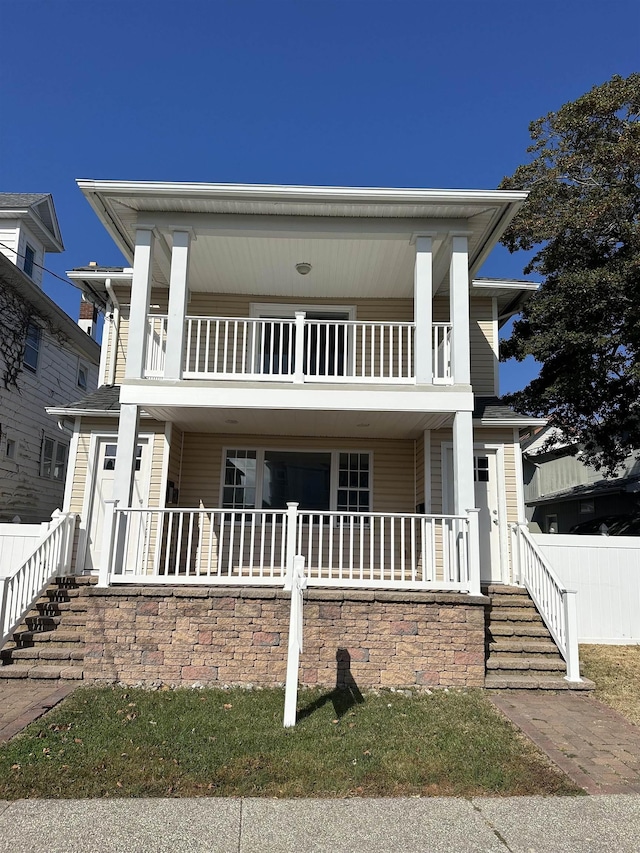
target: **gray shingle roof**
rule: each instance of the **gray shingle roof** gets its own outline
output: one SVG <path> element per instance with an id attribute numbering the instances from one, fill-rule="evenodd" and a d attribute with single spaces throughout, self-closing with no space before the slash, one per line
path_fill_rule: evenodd
<path id="1" fill-rule="evenodd" d="M 500 401 L 500 398 L 493 396 L 475 397 L 474 404 L 473 418 L 487 420 L 522 420 L 523 416 L 518 414 L 511 408 Z"/>
<path id="2" fill-rule="evenodd" d="M 0 193 L 0 209 L 5 209 L 29 207 L 50 197 L 48 193 Z"/>
<path id="3" fill-rule="evenodd" d="M 111 386 L 107 385 L 103 385 L 93 392 L 77 401 L 71 403 L 63 408 L 81 411 L 94 411 L 98 412 L 111 411 L 119 411 L 120 405 L 119 399 L 120 393 L 120 385 L 115 385 Z"/>

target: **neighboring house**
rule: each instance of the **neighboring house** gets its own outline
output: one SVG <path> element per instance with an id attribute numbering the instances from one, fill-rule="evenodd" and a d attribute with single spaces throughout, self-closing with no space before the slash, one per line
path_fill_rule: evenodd
<path id="1" fill-rule="evenodd" d="M 60 405 L 80 393 L 87 393 L 96 388 L 100 349 L 90 333 L 95 333 L 95 309 L 87 302 L 82 303 L 85 331 L 52 301 L 40 288 L 46 252 L 61 252 L 63 247 L 51 196 L 47 194 L 6 194 L 0 194 L 0 522 L 12 521 L 17 517 L 23 522 L 40 522 L 50 518 L 52 512 L 63 504 L 71 431 L 60 428 L 59 419 L 46 413 L 45 406 Z"/>
<path id="2" fill-rule="evenodd" d="M 532 529 L 545 533 L 568 533 L 573 526 L 592 521 L 598 529 L 601 521 L 624 515 L 640 513 L 640 459 L 636 452 L 630 454 L 615 477 L 605 479 L 601 473 L 583 462 L 576 446 L 563 440 L 553 425 L 524 434 L 522 442 L 523 473 L 526 513 Z"/>
<path id="3" fill-rule="evenodd" d="M 74 557 L 76 571 L 99 574 L 98 588 L 89 597 L 91 638 L 84 676 L 101 679 L 271 683 L 283 680 L 289 605 L 281 587 L 297 556 L 303 556 L 309 586 L 303 683 L 335 683 L 335 662 L 350 659 L 357 679 L 366 685 L 485 684 L 485 605 L 479 584 L 514 583 L 509 524 L 524 522 L 519 431 L 544 422 L 516 414 L 498 401 L 498 331 L 536 285 L 474 277 L 527 195 L 516 191 L 462 191 L 80 181 L 79 187 L 126 258 L 130 269 L 85 268 L 68 273 L 79 285 L 108 299 L 100 389 L 49 411 L 74 423 L 64 510 L 80 514 Z"/>

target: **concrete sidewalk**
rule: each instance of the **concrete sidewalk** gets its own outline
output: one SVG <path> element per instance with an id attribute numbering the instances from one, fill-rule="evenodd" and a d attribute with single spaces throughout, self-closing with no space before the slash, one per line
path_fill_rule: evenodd
<path id="1" fill-rule="evenodd" d="M 457 799 L 453 798 L 306 800 L 228 799 L 67 800 L 0 802 L 0 853 L 217 853 L 393 853 L 561 853 L 636 853 L 640 848 L 640 795 L 549 798 L 542 797 Z"/>

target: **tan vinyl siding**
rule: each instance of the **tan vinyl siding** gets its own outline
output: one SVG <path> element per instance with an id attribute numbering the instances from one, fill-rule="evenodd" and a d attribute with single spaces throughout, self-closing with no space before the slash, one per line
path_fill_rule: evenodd
<path id="1" fill-rule="evenodd" d="M 473 298 L 470 302 L 470 336 L 471 358 L 471 382 L 475 393 L 480 394 L 491 395 L 495 393 L 495 356 L 493 348 L 493 340 L 494 326 L 492 316 L 492 300 L 487 298 Z"/>
<path id="2" fill-rule="evenodd" d="M 416 511 L 419 504 L 425 503 L 424 476 L 424 438 L 420 437 L 414 441 L 415 473 L 415 503 Z"/>
<path id="3" fill-rule="evenodd" d="M 319 450 L 346 450 L 371 451 L 373 459 L 372 484 L 373 512 L 414 512 L 414 441 L 304 438 L 251 436 L 217 435 L 198 433 L 185 433 L 180 499 L 181 507 L 219 507 L 221 502 L 220 489 L 220 478 L 224 448 L 271 448 Z"/>
<path id="4" fill-rule="evenodd" d="M 182 452 L 183 444 L 183 432 L 177 427 L 172 424 L 171 431 L 170 445 L 167 480 L 173 482 L 176 488 L 181 489 Z"/>

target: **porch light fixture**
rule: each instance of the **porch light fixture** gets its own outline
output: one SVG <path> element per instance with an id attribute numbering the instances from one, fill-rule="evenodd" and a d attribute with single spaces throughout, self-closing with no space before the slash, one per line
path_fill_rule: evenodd
<path id="1" fill-rule="evenodd" d="M 312 267 L 311 263 L 305 262 L 298 262 L 295 267 L 296 271 L 301 275 L 307 275 L 311 271 Z"/>

